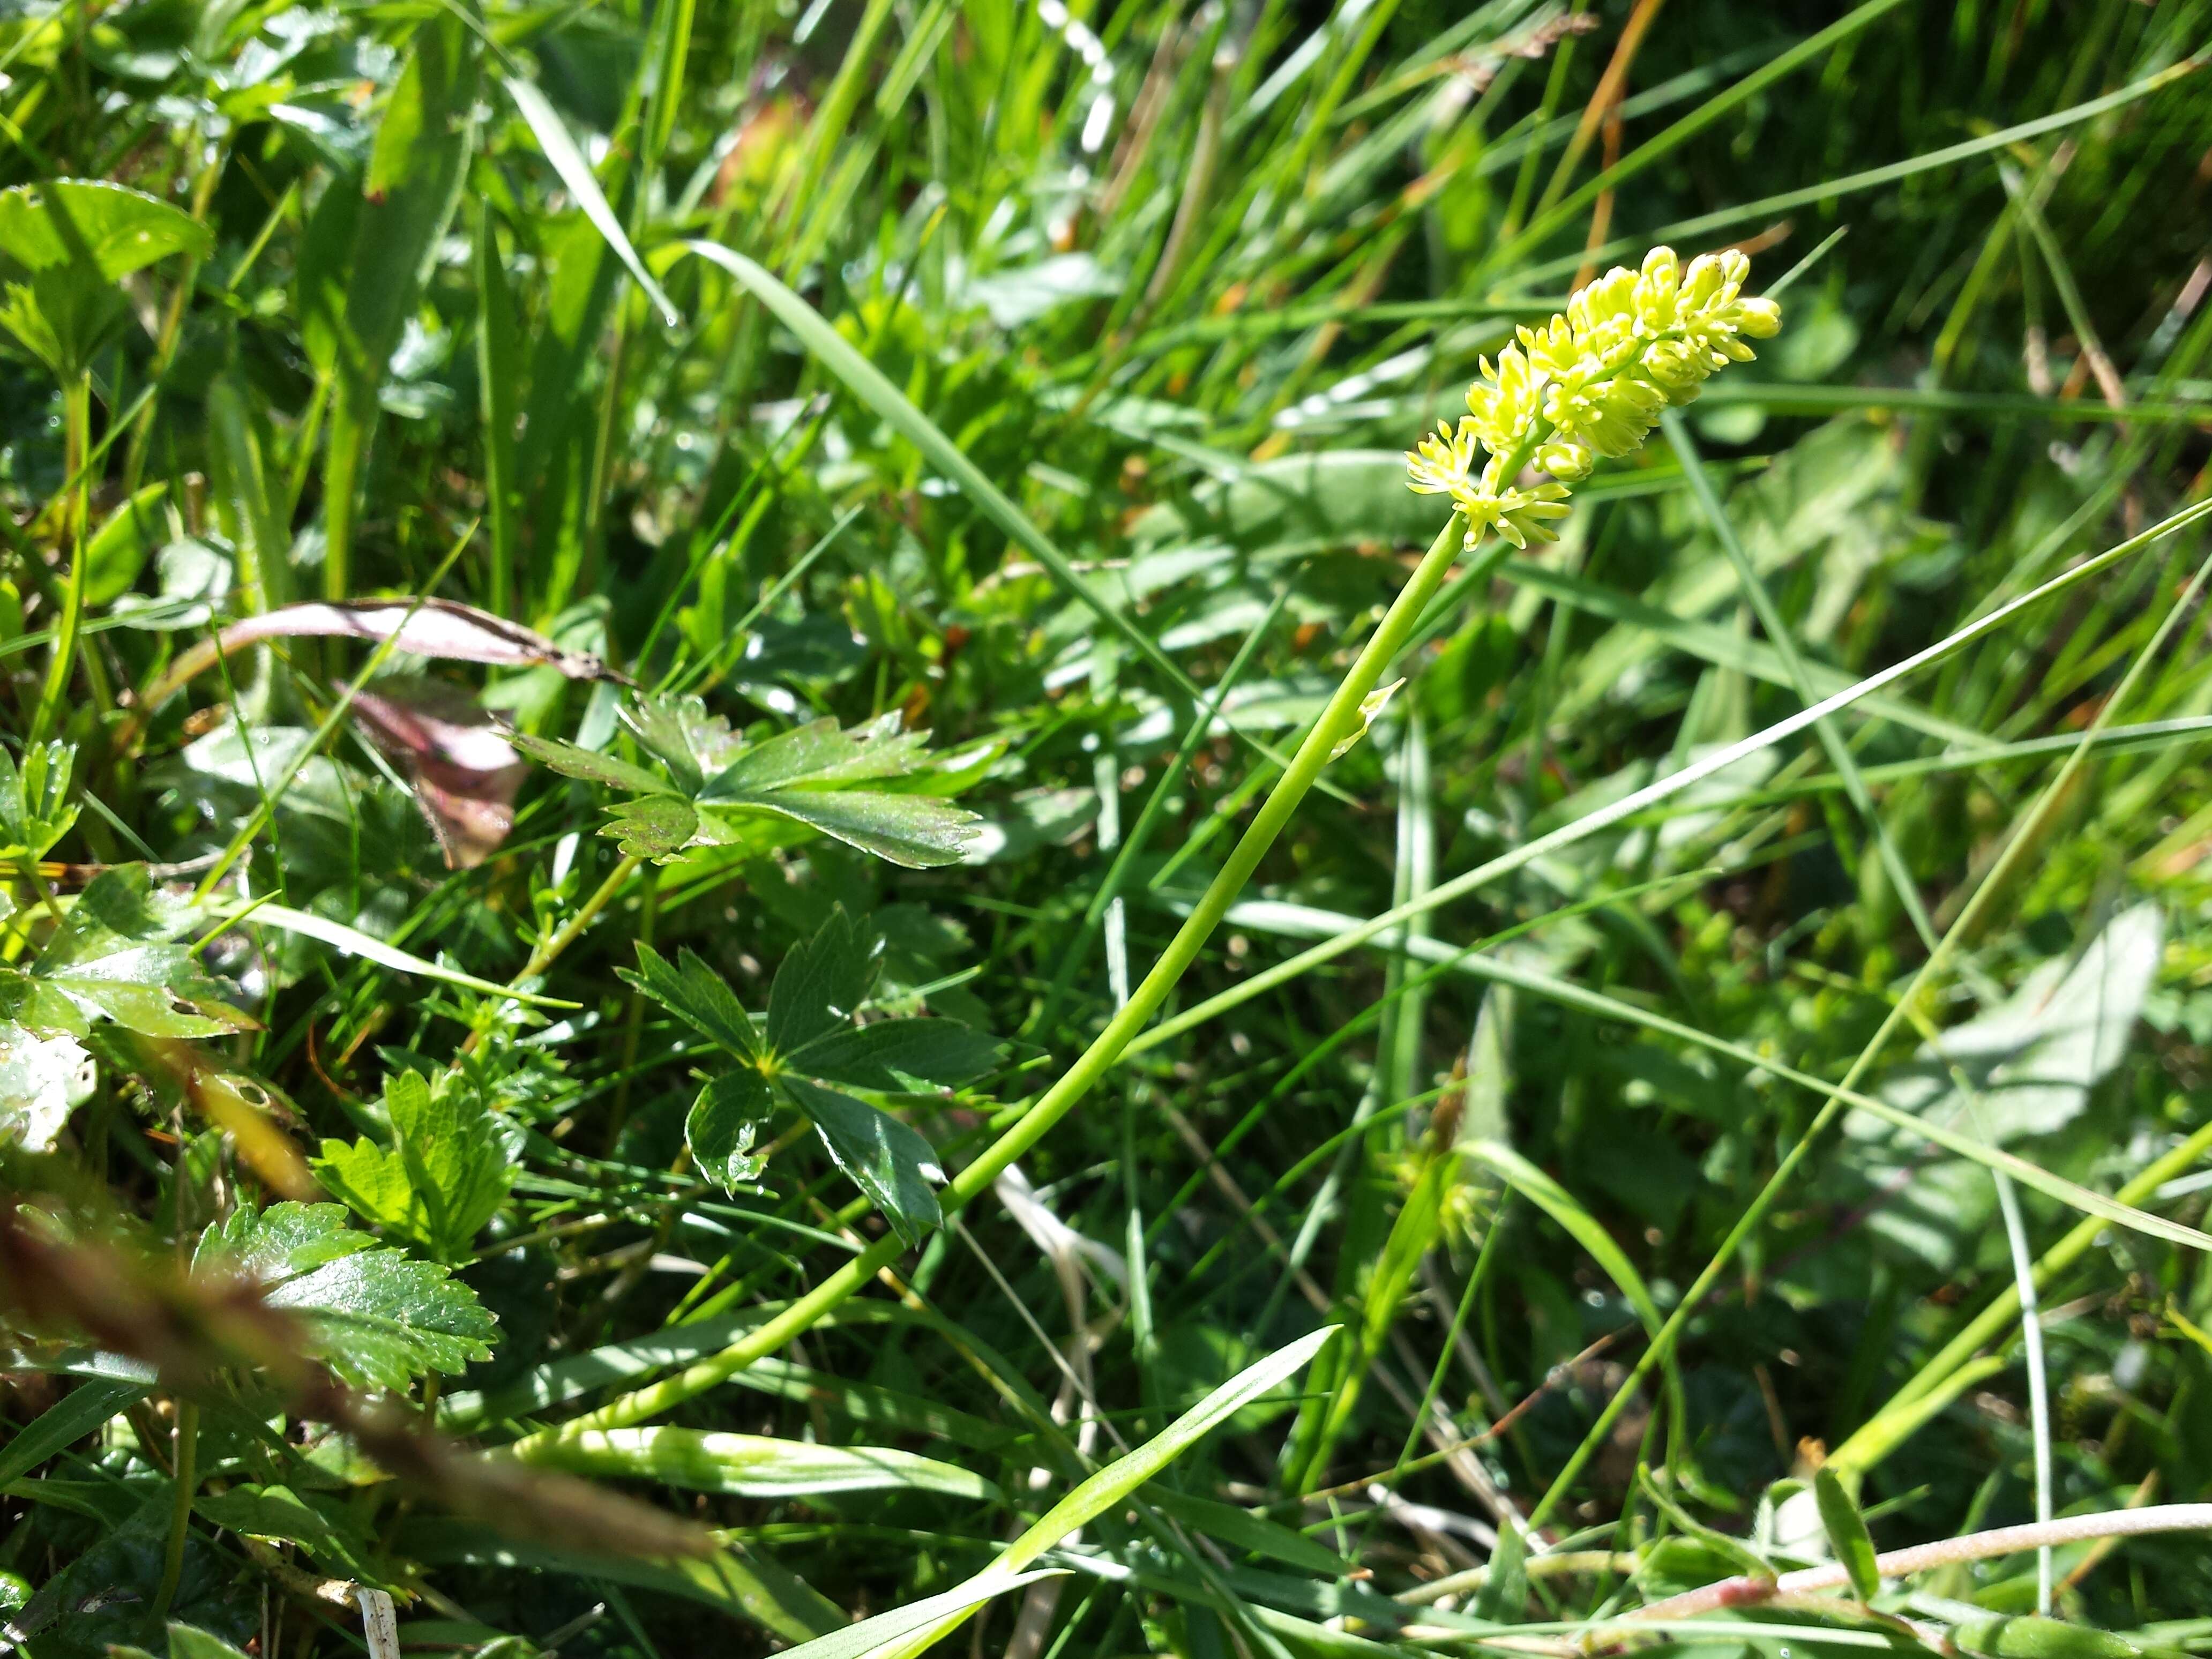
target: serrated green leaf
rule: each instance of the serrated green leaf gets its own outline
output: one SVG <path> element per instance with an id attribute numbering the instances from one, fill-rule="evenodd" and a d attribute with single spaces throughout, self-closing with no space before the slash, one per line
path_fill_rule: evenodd
<path id="1" fill-rule="evenodd" d="M 741 1066 L 707 1082 L 686 1117 L 686 1143 L 702 1171 L 728 1192 L 758 1178 L 763 1161 L 751 1152 L 760 1127 L 774 1108 L 774 1097 L 766 1079 L 751 1066 Z"/>
<path id="2" fill-rule="evenodd" d="M 710 714 L 699 696 L 640 696 L 623 709 L 621 718 L 645 748 L 668 767 L 672 779 L 684 795 L 696 795 L 704 781 L 728 766 L 745 748 L 743 738 L 732 732 L 726 718 Z"/>
<path id="3" fill-rule="evenodd" d="M 635 798 L 607 807 L 608 819 L 599 833 L 616 841 L 623 854 L 665 863 L 687 847 L 696 844 L 715 844 L 729 839 L 720 827 L 702 817 L 690 804 L 675 796 L 658 794 Z"/>
<path id="4" fill-rule="evenodd" d="M 911 1247 L 942 1222 L 942 1212 L 931 1185 L 945 1179 L 935 1150 L 911 1127 L 853 1097 L 794 1077 L 785 1077 L 781 1082 L 796 1104 L 809 1115 L 835 1161 L 863 1189 L 902 1240 Z"/>
<path id="5" fill-rule="evenodd" d="M 1854 1595 L 1862 1601 L 1869 1601 L 1880 1592 L 1881 1582 L 1875 1547 L 1858 1505 L 1832 1469 L 1823 1468 L 1816 1472 L 1814 1483 L 1817 1506 L 1833 1554 L 1848 1573 Z"/>
<path id="6" fill-rule="evenodd" d="M 893 794 L 875 791 L 793 788 L 764 792 L 750 800 L 715 802 L 720 811 L 757 811 L 793 821 L 904 868 L 933 868 L 959 861 L 977 835 L 981 820 L 974 813 L 933 796 Z"/>
<path id="7" fill-rule="evenodd" d="M 819 720 L 768 740 L 707 780 L 696 796 L 701 808 L 733 812 L 752 810 L 786 817 L 905 867 L 930 867 L 957 860 L 972 838 L 979 818 L 933 796 L 898 794 L 850 787 L 858 782 L 901 779 L 926 769 L 929 759 L 923 734 L 902 732 L 896 714 L 860 726 L 841 731 L 832 720 Z"/>
<path id="8" fill-rule="evenodd" d="M 429 1370 L 457 1374 L 470 1363 L 489 1358 L 497 1322 L 468 1286 L 450 1278 L 447 1268 L 376 1245 L 371 1237 L 347 1226 L 345 1207 L 336 1203 L 308 1205 L 287 1200 L 259 1212 L 244 1207 L 204 1232 L 194 1255 L 195 1270 L 228 1272 L 258 1281 L 269 1302 L 299 1316 L 311 1337 L 310 1354 L 355 1384 L 398 1389 Z"/>
<path id="9" fill-rule="evenodd" d="M 1001 1044 L 988 1036 L 959 1022 L 934 1017 L 890 1020 L 828 1032 L 781 1058 L 791 1069 L 821 1079 L 864 1088 L 892 1091 L 907 1088 L 910 1081 L 951 1085 L 965 1082 L 990 1070 L 997 1063 Z"/>
<path id="10" fill-rule="evenodd" d="M 459 1261 L 504 1200 L 513 1177 L 495 1121 L 475 1090 L 451 1074 L 441 1075 L 437 1089 L 411 1070 L 389 1079 L 383 1097 L 393 1139 L 388 1148 L 366 1137 L 351 1144 L 326 1139 L 314 1167 L 324 1185 L 365 1219 L 448 1261 Z"/>
<path id="11" fill-rule="evenodd" d="M 682 793 L 668 779 L 617 757 L 526 732 L 515 732 L 507 739 L 522 752 L 564 775 L 640 793 L 675 795 Z"/>
<path id="12" fill-rule="evenodd" d="M 672 964 L 650 945 L 641 942 L 636 948 L 638 966 L 635 971 L 617 969 L 617 975 L 732 1054 L 751 1060 L 758 1054 L 758 1040 L 751 1018 L 725 981 L 688 946 L 679 952 L 678 964 Z"/>
<path id="13" fill-rule="evenodd" d="M 880 966 L 880 939 L 861 932 L 841 904 L 835 907 L 818 929 L 788 952 L 771 984 L 766 1022 L 767 1048 L 777 1056 L 790 1055 L 820 1037 L 846 1028 L 868 994 Z"/>

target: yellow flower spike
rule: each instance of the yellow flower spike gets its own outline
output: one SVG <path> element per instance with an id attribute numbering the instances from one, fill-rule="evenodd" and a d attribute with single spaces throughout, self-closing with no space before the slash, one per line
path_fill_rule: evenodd
<path id="1" fill-rule="evenodd" d="M 1665 406 L 1693 401 L 1711 372 L 1754 356 L 1745 340 L 1771 337 L 1780 328 L 1780 308 L 1771 300 L 1742 297 L 1750 262 L 1736 250 L 1698 257 L 1684 267 L 1670 248 L 1652 248 L 1635 272 L 1618 266 L 1571 295 L 1565 312 L 1539 327 L 1522 326 L 1468 392 L 1468 416 L 1427 437 L 1407 457 L 1410 487 L 1418 492 L 1449 494 L 1468 525 L 1465 545 L 1470 551 L 1490 529 L 1516 547 L 1557 538 L 1553 522 L 1566 514 L 1567 485 L 1588 477 L 1597 455 L 1622 456 L 1641 447 Z M 1521 483 L 1527 466 L 1550 482 Z"/>

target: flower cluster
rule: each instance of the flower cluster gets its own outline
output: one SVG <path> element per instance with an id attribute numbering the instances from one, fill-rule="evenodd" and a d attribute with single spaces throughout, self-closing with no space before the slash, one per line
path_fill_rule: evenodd
<path id="1" fill-rule="evenodd" d="M 1597 456 L 1619 457 L 1640 447 L 1665 407 L 1692 401 L 1711 372 L 1754 356 L 1744 340 L 1772 337 L 1781 324 L 1775 301 L 1741 295 L 1749 261 L 1738 251 L 1700 256 L 1683 268 L 1670 248 L 1652 250 L 1638 272 L 1617 267 L 1571 296 L 1566 312 L 1537 330 L 1523 326 L 1467 393 L 1470 414 L 1425 439 L 1407 458 L 1413 490 L 1449 495 L 1467 522 L 1466 546 L 1471 550 L 1490 528 L 1516 547 L 1557 538 L 1548 522 L 1566 514 L 1567 485 L 1587 477 Z M 1530 465 L 1549 480 L 1522 486 L 1519 478 Z"/>

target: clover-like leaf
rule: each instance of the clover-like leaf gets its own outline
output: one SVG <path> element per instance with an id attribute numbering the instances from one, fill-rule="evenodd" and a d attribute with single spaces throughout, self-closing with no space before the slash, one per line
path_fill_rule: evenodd
<path id="1" fill-rule="evenodd" d="M 436 1087 L 412 1071 L 397 1074 L 386 1083 L 384 1101 L 393 1135 L 389 1147 L 365 1137 L 350 1144 L 326 1139 L 314 1168 L 324 1186 L 366 1220 L 447 1261 L 459 1260 L 505 1200 L 513 1176 L 493 1117 L 475 1090 L 451 1073 L 441 1076 Z"/>
<path id="2" fill-rule="evenodd" d="M 886 1113 L 842 1093 L 794 1075 L 780 1079 L 795 1103 L 808 1114 L 833 1158 L 875 1203 L 898 1236 L 911 1248 L 943 1221 L 942 1212 L 932 1187 L 945 1178 L 933 1148 L 916 1130 Z"/>
<path id="3" fill-rule="evenodd" d="M 349 1227 L 343 1206 L 284 1201 L 262 1212 L 242 1208 L 204 1232 L 194 1254 L 194 1270 L 232 1273 L 259 1284 L 268 1302 L 298 1316 L 310 1334 L 310 1352 L 349 1383 L 397 1390 L 429 1370 L 456 1374 L 471 1363 L 489 1358 L 497 1322 L 469 1286 L 450 1278 L 447 1268 L 376 1244 L 371 1236 Z"/>

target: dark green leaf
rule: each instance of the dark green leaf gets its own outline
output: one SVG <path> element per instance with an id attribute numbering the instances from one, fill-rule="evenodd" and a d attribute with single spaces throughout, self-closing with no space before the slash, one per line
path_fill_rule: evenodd
<path id="1" fill-rule="evenodd" d="M 128 312 L 128 302 L 115 285 L 121 278 L 175 252 L 204 256 L 212 242 L 208 229 L 173 206 L 135 189 L 96 180 L 55 179 L 0 191 L 0 281 L 6 288 L 0 323 L 59 379 L 71 380 L 88 366 L 107 331 Z"/>
<path id="2" fill-rule="evenodd" d="M 688 947 L 679 952 L 678 965 L 672 965 L 649 945 L 637 945 L 638 969 L 635 971 L 617 969 L 619 975 L 732 1054 L 750 1060 L 757 1056 L 758 1042 L 752 1021 L 725 981 Z"/>
<path id="3" fill-rule="evenodd" d="M 259 1213 L 244 1207 L 204 1232 L 194 1255 L 195 1270 L 228 1272 L 258 1281 L 270 1303 L 299 1316 L 313 1339 L 310 1352 L 355 1384 L 399 1389 L 428 1370 L 456 1374 L 471 1362 L 489 1358 L 496 1322 L 468 1286 L 449 1278 L 447 1268 L 376 1246 L 371 1236 L 349 1228 L 343 1206 L 285 1201 Z"/>
<path id="4" fill-rule="evenodd" d="M 994 1039 L 956 1020 L 918 1017 L 834 1030 L 783 1056 L 793 1069 L 827 1079 L 869 1089 L 897 1090 L 909 1086 L 909 1080 L 951 1085 L 967 1081 L 993 1068 L 1001 1046 Z"/>
<path id="5" fill-rule="evenodd" d="M 213 1525 L 240 1534 L 299 1545 L 324 1572 L 359 1582 L 379 1582 L 366 1565 L 372 1549 L 368 1540 L 345 1513 L 325 1500 L 323 1506 L 283 1486 L 243 1483 L 221 1493 L 202 1492 L 192 1502 L 195 1511 Z"/>
<path id="6" fill-rule="evenodd" d="M 942 1212 L 931 1185 L 945 1179 L 934 1150 L 913 1127 L 850 1097 L 793 1076 L 781 1079 L 794 1102 L 809 1115 L 835 1160 L 863 1189 L 902 1240 L 912 1247 L 942 1221 Z"/>
<path id="7" fill-rule="evenodd" d="M 3 1487 L 93 1431 L 150 1391 L 148 1384 L 126 1380 L 91 1379 L 81 1384 L 0 1446 L 0 1487 Z"/>
<path id="8" fill-rule="evenodd" d="M 751 1152 L 760 1127 L 774 1107 L 773 1097 L 766 1079 L 751 1066 L 741 1066 L 708 1082 L 688 1113 L 685 1127 L 687 1145 L 702 1171 L 728 1192 L 757 1179 L 763 1161 Z"/>
<path id="9" fill-rule="evenodd" d="M 787 955 L 771 986 L 765 1029 L 769 1050 L 778 1055 L 790 1055 L 813 1041 L 847 1026 L 869 994 L 880 964 L 880 940 L 861 932 L 839 904 L 811 937 L 800 942 Z"/>
<path id="10" fill-rule="evenodd" d="M 1857 1504 L 1832 1471 L 1822 1467 L 1814 1476 L 1816 1502 L 1833 1554 L 1848 1573 L 1853 1593 L 1862 1601 L 1869 1601 L 1879 1593 L 1881 1582 L 1875 1547 Z"/>

